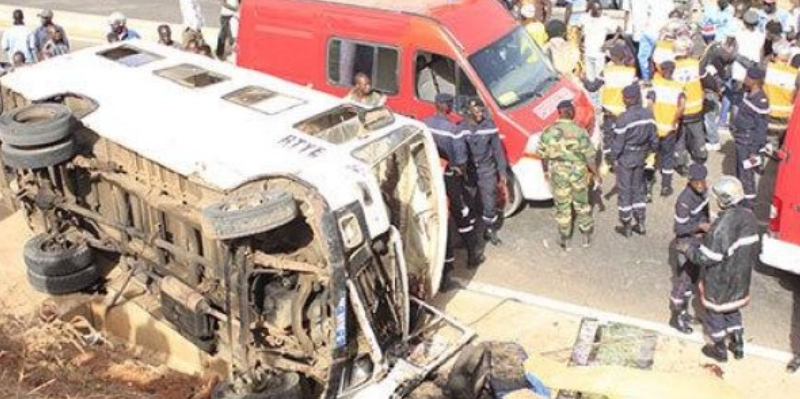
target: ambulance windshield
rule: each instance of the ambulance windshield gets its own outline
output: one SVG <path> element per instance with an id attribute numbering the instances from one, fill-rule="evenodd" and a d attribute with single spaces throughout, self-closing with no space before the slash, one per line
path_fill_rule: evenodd
<path id="1" fill-rule="evenodd" d="M 469 57 L 469 61 L 500 107 L 506 109 L 522 104 L 534 98 L 541 96 L 558 81 L 558 75 L 547 58 L 529 34 L 522 27 L 518 27 L 499 40 Z"/>

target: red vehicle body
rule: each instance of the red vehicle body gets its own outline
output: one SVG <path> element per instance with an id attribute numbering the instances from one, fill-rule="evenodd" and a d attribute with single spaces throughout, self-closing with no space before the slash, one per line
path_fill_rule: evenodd
<path id="1" fill-rule="evenodd" d="M 340 96 L 349 92 L 355 72 L 364 72 L 372 77 L 374 87 L 387 95 L 387 104 L 396 111 L 420 119 L 434 115 L 433 96 L 440 91 L 456 95 L 456 107 L 471 96 L 479 96 L 485 103 L 501 133 L 513 173 L 511 207 L 518 206 L 523 199 L 542 200 L 551 198 L 549 187 L 543 177 L 539 160 L 534 156 L 539 134 L 557 118 L 556 106 L 562 100 L 573 100 L 577 109 L 577 122 L 593 131 L 594 109 L 585 92 L 566 77 L 559 76 L 537 45 L 497 0 L 250 0 L 242 3 L 237 64 Z"/>
<path id="2" fill-rule="evenodd" d="M 800 102 L 795 102 L 795 107 L 790 119 L 783 146 L 779 153 L 779 161 L 773 196 L 769 228 L 763 239 L 761 260 L 764 264 L 800 275 Z"/>

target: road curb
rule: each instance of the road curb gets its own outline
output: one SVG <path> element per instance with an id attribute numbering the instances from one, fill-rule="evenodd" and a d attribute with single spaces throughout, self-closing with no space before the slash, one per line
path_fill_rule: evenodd
<path id="1" fill-rule="evenodd" d="M 603 321 L 626 324 L 655 332 L 661 335 L 702 345 L 706 342 L 701 332 L 697 331 L 690 335 L 681 334 L 667 325 L 650 321 L 599 310 L 584 306 L 573 304 L 488 284 L 456 278 L 455 281 L 465 289 L 469 291 L 499 298 L 515 300 L 523 304 L 535 306 L 557 312 L 580 317 L 588 317 Z M 786 364 L 794 357 L 791 353 L 754 344 L 745 344 L 745 354 L 772 361 Z"/>
<path id="2" fill-rule="evenodd" d="M 69 39 L 98 43 L 106 43 L 106 36 L 109 31 L 108 16 L 92 14 L 79 13 L 67 11 L 54 10 L 54 21 L 63 27 Z M 127 22 L 128 27 L 138 32 L 145 40 L 158 41 L 157 26 L 164 24 L 171 26 L 174 40 L 181 41 L 181 33 L 184 29 L 182 25 L 146 20 L 129 18 Z M 38 20 L 37 15 L 42 9 L 0 4 L 0 30 L 5 30 L 12 26 L 11 14 L 13 10 L 20 9 L 24 12 L 27 26 L 33 29 Z M 219 28 L 203 28 L 203 34 L 207 42 L 214 43 L 219 32 Z"/>

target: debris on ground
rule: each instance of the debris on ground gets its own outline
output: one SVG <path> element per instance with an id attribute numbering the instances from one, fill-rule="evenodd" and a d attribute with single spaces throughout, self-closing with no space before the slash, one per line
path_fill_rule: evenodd
<path id="1" fill-rule="evenodd" d="M 35 399 L 76 398 L 87 399 L 112 398 L 127 399 L 204 399 L 209 397 L 211 389 L 216 381 L 210 378 L 202 378 L 181 374 L 158 365 L 156 361 L 149 361 L 146 353 L 135 354 L 122 345 L 114 345 L 102 338 L 84 319 L 78 318 L 68 321 L 53 317 L 46 309 L 38 314 L 24 317 L 5 314 L 0 314 L 0 397 L 5 399 L 28 398 Z"/>

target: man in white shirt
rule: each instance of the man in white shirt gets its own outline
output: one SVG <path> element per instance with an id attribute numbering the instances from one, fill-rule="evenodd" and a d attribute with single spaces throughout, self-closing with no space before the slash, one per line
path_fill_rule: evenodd
<path id="1" fill-rule="evenodd" d="M 179 0 L 179 3 L 185 29 L 182 35 L 183 48 L 189 41 L 193 40 L 197 41 L 199 45 L 206 44 L 202 35 L 202 29 L 204 26 L 204 20 L 202 14 L 201 7 L 198 0 Z"/>
<path id="2" fill-rule="evenodd" d="M 674 0 L 637 0 L 636 3 L 640 2 L 646 4 L 647 10 L 647 15 L 646 24 L 639 43 L 638 60 L 641 75 L 643 80 L 649 82 L 651 78 L 651 58 L 661 31 L 669 20 L 670 13 L 676 8 Z"/>
<path id="3" fill-rule="evenodd" d="M 238 33 L 238 13 L 240 0 L 220 0 L 221 4 L 220 17 L 220 29 L 217 41 L 216 54 L 217 58 L 224 61 L 229 53 L 228 46 L 233 46 Z"/>
<path id="4" fill-rule="evenodd" d="M 7 56 L 10 62 L 13 60 L 16 53 L 21 53 L 25 58 L 25 63 L 32 63 L 36 61 L 35 54 L 35 38 L 31 31 L 24 25 L 24 15 L 21 9 L 17 9 L 12 12 L 13 22 L 13 26 L 5 30 L 0 41 L 0 46 Z"/>
<path id="5" fill-rule="evenodd" d="M 607 35 L 613 33 L 613 25 L 610 19 L 602 14 L 602 7 L 597 0 L 591 0 L 588 5 L 588 13 L 584 14 L 582 21 L 584 38 L 584 51 L 586 74 L 587 79 L 591 81 L 595 80 L 600 76 L 605 64 L 605 54 L 603 48 Z"/>

